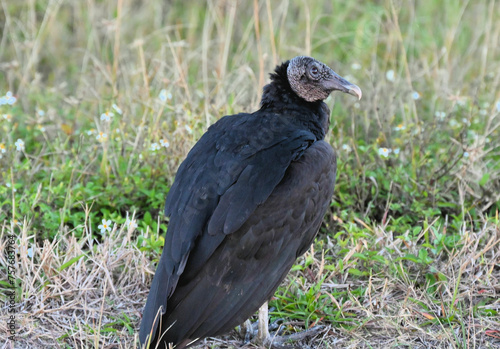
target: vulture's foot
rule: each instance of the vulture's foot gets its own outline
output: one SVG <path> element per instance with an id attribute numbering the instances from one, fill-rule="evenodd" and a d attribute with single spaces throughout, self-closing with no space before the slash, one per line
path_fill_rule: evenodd
<path id="1" fill-rule="evenodd" d="M 324 326 L 315 326 L 311 328 L 300 332 L 299 332 L 288 335 L 280 336 L 271 336 L 269 339 L 269 343 L 265 348 L 278 349 L 291 349 L 293 348 L 300 349 L 304 346 L 293 344 L 314 336 L 318 334 L 324 330 Z"/>
<path id="2" fill-rule="evenodd" d="M 237 332 L 241 339 L 243 339 L 244 343 L 249 343 L 256 333 L 257 332 L 256 325 L 252 324 L 252 322 L 248 319 L 242 324 L 237 328 Z"/>

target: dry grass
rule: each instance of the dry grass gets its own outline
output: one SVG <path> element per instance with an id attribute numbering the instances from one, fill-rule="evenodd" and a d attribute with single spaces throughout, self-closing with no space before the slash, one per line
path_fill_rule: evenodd
<path id="1" fill-rule="evenodd" d="M 477 232 L 465 231 L 464 245 L 435 266 L 448 280 L 439 284 L 440 303 L 430 299 L 424 287 L 417 286 L 413 280 L 422 278 L 423 270 L 407 270 L 401 265 L 401 274 L 395 275 L 390 269 L 354 283 L 349 277 L 321 271 L 321 251 L 311 250 L 297 262 L 301 264 L 311 254 L 315 255 L 311 271 L 316 278 L 327 277 L 319 293 L 330 294 L 334 289 L 367 287 L 363 297 L 352 295 L 340 306 L 345 313 L 355 313 L 361 324 L 350 330 L 327 326 L 314 338 L 300 345 L 305 348 L 386 348 L 404 346 L 411 348 L 497 348 L 500 343 L 498 328 L 498 317 L 478 317 L 473 312 L 483 309 L 499 310 L 500 272 L 498 268 L 500 235 L 499 227 L 487 223 Z M 115 229 L 100 243 L 94 242 L 87 227 L 88 235 L 80 240 L 70 235 L 33 249 L 31 258 L 28 253 L 33 237 L 24 229 L 20 237 L 17 272 L 21 276 L 19 310 L 20 329 L 15 348 L 66 348 L 136 348 L 138 320 L 142 311 L 152 273 L 149 257 L 131 242 L 132 230 Z M 250 345 L 245 346 L 233 335 L 223 340 L 207 340 L 199 347 L 222 348 L 254 347 Z M 401 240 L 394 241 L 391 233 L 377 226 L 378 243 L 398 251 L 404 248 Z M 2 311 L 0 330 L 6 334 L 6 312 Z M 3 224 L 1 240 L 13 229 Z M 396 259 L 404 253 L 398 252 L 389 256 L 397 266 Z M 449 323 L 434 320 L 450 317 L 451 312 L 454 317 Z M 358 252 L 364 249 L 362 240 L 353 248 Z M 328 281 L 333 278 L 343 280 L 346 284 L 335 284 Z M 481 305 L 482 300 L 496 298 L 492 304 Z M 345 264 L 353 263 L 352 257 L 345 257 Z M 314 284 L 312 280 L 301 287 L 307 288 Z M 297 277 L 296 271 L 289 276 L 290 280 Z M 294 326 L 302 327 L 303 323 L 295 321 Z M 13 347 L 7 343 L 0 348 Z M 2 255 L 2 265 L 7 263 Z"/>
<path id="2" fill-rule="evenodd" d="M 82 239 L 76 239 L 73 235 L 63 236 L 51 242 L 45 240 L 43 246 L 33 247 L 34 236 L 29 236 L 27 230 L 23 229 L 20 237 L 17 274 L 22 275 L 18 316 L 19 326 L 19 338 L 15 343 L 15 348 L 46 348 L 50 347 L 95 348 L 120 348 L 134 348 L 136 321 L 140 316 L 148 290 L 146 284 L 153 272 L 147 267 L 150 262 L 144 252 L 139 251 L 131 241 L 132 230 L 114 230 L 100 243 L 94 242 L 90 231 Z M 7 334 L 6 319 L 7 313 L 2 311 L 1 332 Z M 12 227 L 2 226 L 2 239 L 7 234 L 12 234 Z M 126 324 L 126 319 L 133 319 L 130 323 Z M 5 256 L 1 263 L 6 266 Z M 11 347 L 7 342 L 5 348 Z M 31 249 L 30 256 L 27 249 Z"/>

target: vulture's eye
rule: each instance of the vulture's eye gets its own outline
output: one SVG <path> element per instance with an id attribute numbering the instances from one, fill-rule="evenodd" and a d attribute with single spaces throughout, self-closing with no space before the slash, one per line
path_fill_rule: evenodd
<path id="1" fill-rule="evenodd" d="M 309 74 L 312 79 L 318 79 L 320 74 L 320 72 L 318 66 L 315 64 L 309 68 Z"/>

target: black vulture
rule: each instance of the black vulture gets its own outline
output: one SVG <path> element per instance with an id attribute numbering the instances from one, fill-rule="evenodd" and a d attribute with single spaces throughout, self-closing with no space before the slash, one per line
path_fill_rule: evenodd
<path id="1" fill-rule="evenodd" d="M 260 108 L 257 112 L 225 116 L 211 126 L 195 145 L 180 166 L 166 200 L 165 215 L 170 218 L 162 255 L 155 273 L 143 315 L 139 336 L 141 344 L 150 343 L 150 348 L 168 348 L 169 342 L 179 349 L 184 348 L 208 336 L 216 336 L 226 333 L 249 318 L 271 297 L 298 257 L 308 249 L 317 233 L 333 194 L 336 172 L 336 156 L 333 149 L 324 139 L 329 126 L 329 109 L 323 101 L 335 89 L 361 98 L 361 89 L 341 77 L 326 65 L 310 57 L 300 56 L 278 65 L 270 76 L 272 81 L 264 87 Z"/>

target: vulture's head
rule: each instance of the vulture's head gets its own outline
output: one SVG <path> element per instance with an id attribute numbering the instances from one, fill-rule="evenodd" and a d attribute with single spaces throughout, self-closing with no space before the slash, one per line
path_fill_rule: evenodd
<path id="1" fill-rule="evenodd" d="M 323 63 L 318 61 L 313 58 L 305 56 L 297 56 L 289 61 L 287 69 L 287 77 L 293 91 L 300 97 L 309 102 L 313 102 L 326 99 L 330 93 L 336 90 L 344 92 L 356 96 L 359 100 L 362 95 L 361 89 L 357 86 L 347 81 L 336 73 L 329 67 Z"/>

